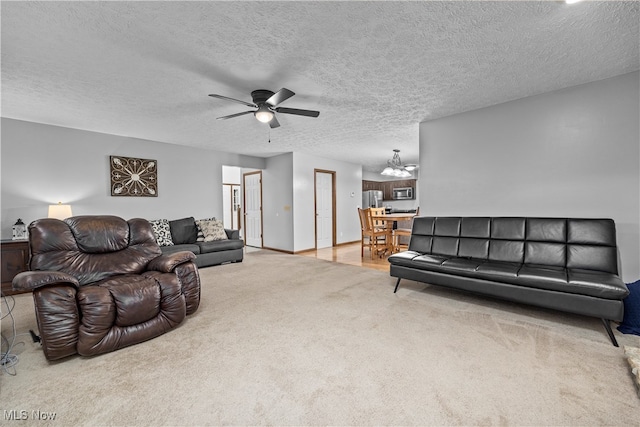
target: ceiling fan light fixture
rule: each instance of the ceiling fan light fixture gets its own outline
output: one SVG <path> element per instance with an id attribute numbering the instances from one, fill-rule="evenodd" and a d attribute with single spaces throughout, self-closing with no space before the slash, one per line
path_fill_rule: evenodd
<path id="1" fill-rule="evenodd" d="M 254 116 L 255 116 L 257 120 L 263 123 L 267 123 L 271 121 L 273 119 L 274 115 L 269 109 L 266 105 L 261 105 L 258 109 L 258 110 L 254 112 Z"/>

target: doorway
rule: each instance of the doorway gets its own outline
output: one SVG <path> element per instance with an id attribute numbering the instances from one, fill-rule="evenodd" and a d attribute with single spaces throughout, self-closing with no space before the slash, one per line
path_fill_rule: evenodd
<path id="1" fill-rule="evenodd" d="M 244 192 L 244 218 L 245 244 L 248 246 L 262 248 L 263 244 L 262 235 L 262 171 L 256 171 L 243 174 Z"/>
<path id="2" fill-rule="evenodd" d="M 243 232 L 241 220 L 241 185 L 237 184 L 223 184 L 223 223 L 225 228 L 236 230 L 239 230 L 241 238 L 243 236 Z"/>
<path id="3" fill-rule="evenodd" d="M 315 195 L 315 227 L 316 249 L 331 247 L 335 246 L 336 240 L 336 213 L 335 206 L 336 202 L 335 187 L 335 171 L 315 169 L 314 179 Z"/>

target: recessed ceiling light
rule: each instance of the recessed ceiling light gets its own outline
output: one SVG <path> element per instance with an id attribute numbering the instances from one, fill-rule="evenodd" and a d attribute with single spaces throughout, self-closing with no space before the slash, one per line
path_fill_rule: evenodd
<path id="1" fill-rule="evenodd" d="M 565 3 L 568 4 L 573 4 L 583 1 L 581 0 L 565 0 Z"/>

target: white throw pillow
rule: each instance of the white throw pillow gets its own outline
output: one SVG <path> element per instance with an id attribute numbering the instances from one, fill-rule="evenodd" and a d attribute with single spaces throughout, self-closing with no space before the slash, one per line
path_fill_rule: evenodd
<path id="1" fill-rule="evenodd" d="M 217 219 L 213 216 L 212 218 L 208 218 L 202 219 L 196 221 L 197 231 L 197 237 L 196 241 L 199 242 L 204 242 L 205 240 L 204 232 L 202 230 L 199 224 L 200 221 L 213 221 Z"/>
<path id="2" fill-rule="evenodd" d="M 149 222 L 151 225 L 157 242 L 159 246 L 173 246 L 174 244 L 172 240 L 169 222 L 168 219 L 149 220 Z"/>
<path id="3" fill-rule="evenodd" d="M 223 221 L 219 220 L 201 220 L 197 221 L 198 227 L 202 230 L 204 237 L 204 242 L 216 241 L 221 240 L 227 240 L 228 238 L 224 229 Z"/>

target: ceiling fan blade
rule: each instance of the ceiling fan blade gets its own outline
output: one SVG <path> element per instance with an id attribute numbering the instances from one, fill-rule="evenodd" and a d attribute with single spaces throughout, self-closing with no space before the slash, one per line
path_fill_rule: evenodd
<path id="1" fill-rule="evenodd" d="M 281 113 L 291 114 L 304 116 L 311 117 L 318 117 L 320 113 L 319 111 L 307 110 L 290 108 L 280 107 L 275 109 L 276 112 Z"/>
<path id="2" fill-rule="evenodd" d="M 270 127 L 272 128 L 276 128 L 280 126 L 279 122 L 278 121 L 274 114 L 274 116 L 270 122 L 269 123 Z"/>
<path id="3" fill-rule="evenodd" d="M 295 95 L 295 93 L 285 88 L 282 88 L 277 92 L 267 99 L 265 102 L 273 107 L 274 107 L 286 100 Z"/>
<path id="4" fill-rule="evenodd" d="M 234 114 L 220 117 L 216 118 L 219 119 L 217 120 L 224 119 L 222 120 L 232 118 L 247 114 L 252 113 L 254 113 L 254 111 L 245 111 L 243 112 Z"/>
<path id="5" fill-rule="evenodd" d="M 209 96 L 220 99 L 239 103 L 249 107 L 252 107 L 257 108 L 257 104 L 247 102 L 240 100 L 228 97 L 216 94 L 209 94 Z"/>

